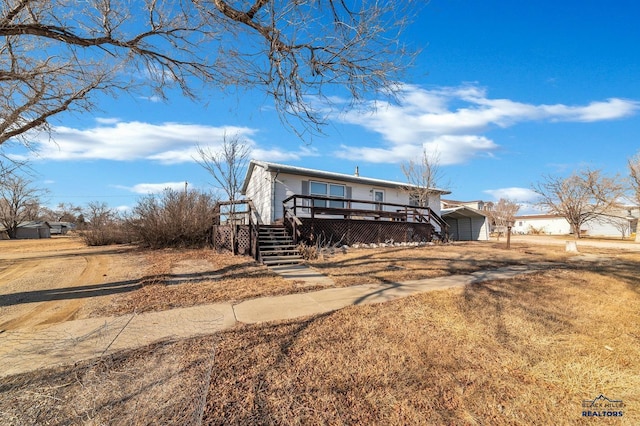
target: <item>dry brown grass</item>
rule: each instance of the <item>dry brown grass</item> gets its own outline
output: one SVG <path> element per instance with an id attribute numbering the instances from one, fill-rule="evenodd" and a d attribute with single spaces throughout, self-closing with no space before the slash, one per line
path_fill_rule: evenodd
<path id="1" fill-rule="evenodd" d="M 457 274 L 466 274 L 482 270 L 499 268 L 504 266 L 526 264 L 538 262 L 566 261 L 567 255 L 563 248 L 557 247 L 515 244 L 511 250 L 504 249 L 505 243 L 475 243 L 469 242 L 444 245 L 416 247 L 398 247 L 350 250 L 347 254 L 337 254 L 326 259 L 310 262 L 311 265 L 332 278 L 338 286 L 345 286 L 376 282 L 397 282 Z"/>
<path id="2" fill-rule="evenodd" d="M 207 409 L 207 424 L 489 424 L 493 425 L 576 424 L 589 419 L 582 419 L 582 401 L 602 395 L 625 401 L 624 417 L 616 424 L 640 424 L 640 286 L 637 278 L 640 256 L 628 254 L 615 262 L 585 263 L 571 269 L 554 269 L 514 279 L 471 286 L 461 291 L 439 291 L 379 305 L 356 306 L 305 320 L 243 327 L 222 334 Z"/>
<path id="3" fill-rule="evenodd" d="M 138 425 L 143 424 L 198 425 L 202 419 L 215 351 L 216 336 L 175 342 L 162 342 L 88 362 L 79 363 L 72 367 L 63 367 L 5 378 L 0 385 L 0 425 Z"/>
<path id="4" fill-rule="evenodd" d="M 161 310 L 222 302 L 236 302 L 252 298 L 315 290 L 318 288 L 293 280 L 286 280 L 246 256 L 233 256 L 227 253 L 218 253 L 209 249 L 179 250 L 166 249 L 146 251 L 147 266 L 139 289 L 111 297 L 110 303 L 95 307 L 86 316 L 102 316 Z M 542 262 L 565 262 L 569 257 L 563 247 L 538 245 L 514 244 L 511 250 L 504 250 L 504 243 L 458 243 L 453 245 L 414 247 L 398 247 L 371 249 L 357 249 L 329 256 L 322 260 L 312 261 L 310 265 L 332 278 L 337 288 L 366 283 L 397 282 L 457 274 L 464 274 L 511 265 L 523 265 Z M 590 249 L 594 253 L 604 253 L 602 249 Z"/>
<path id="5" fill-rule="evenodd" d="M 331 258 L 344 269 L 328 268 L 342 286 L 358 283 L 362 274 L 375 281 L 398 280 L 544 261 L 551 262 L 546 270 L 512 279 L 473 285 L 460 290 L 438 291 L 378 305 L 355 306 L 301 320 L 238 327 L 208 339 L 161 343 L 93 362 L 6 378 L 0 386 L 0 424 L 187 424 L 200 415 L 201 390 L 208 388 L 204 424 L 485 424 L 489 425 L 582 424 L 582 401 L 602 395 L 625 401 L 624 417 L 615 424 L 640 424 L 640 254 L 584 248 L 580 257 L 569 260 L 563 248 L 519 245 L 510 251 L 488 245 L 456 245 L 403 250 L 358 250 Z M 249 260 L 202 251 L 161 251 L 152 253 L 150 276 L 165 284 L 150 284 L 121 298 L 122 306 L 165 307 L 172 304 L 211 300 L 208 291 L 225 300 L 230 293 L 239 299 L 262 292 L 271 275 Z M 265 291 L 301 291 L 288 281 L 289 288 L 276 286 Z"/>
<path id="6" fill-rule="evenodd" d="M 260 296 L 284 294 L 299 291 L 299 287 L 295 282 L 286 280 L 246 256 L 234 256 L 227 253 L 218 253 L 210 249 L 178 250 L 165 249 L 146 252 L 148 268 L 141 288 L 112 298 L 111 303 L 92 313 L 92 316 L 117 315 L 126 313 L 164 310 L 179 307 L 185 307 L 218 302 L 232 302 Z"/>

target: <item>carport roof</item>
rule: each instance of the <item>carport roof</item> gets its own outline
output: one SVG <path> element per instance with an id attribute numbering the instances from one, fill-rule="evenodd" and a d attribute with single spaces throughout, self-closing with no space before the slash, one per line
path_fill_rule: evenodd
<path id="1" fill-rule="evenodd" d="M 464 206 L 459 207 L 443 209 L 441 211 L 441 215 L 443 218 L 447 217 L 456 218 L 454 219 L 463 218 L 471 218 L 475 217 L 482 218 L 486 217 L 486 214 L 482 213 L 481 211 Z"/>

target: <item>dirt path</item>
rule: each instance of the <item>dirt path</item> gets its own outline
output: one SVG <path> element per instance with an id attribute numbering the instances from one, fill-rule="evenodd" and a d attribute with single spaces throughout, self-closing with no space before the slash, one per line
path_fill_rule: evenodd
<path id="1" fill-rule="evenodd" d="M 112 295 L 137 287 L 137 280 L 145 274 L 144 258 L 128 247 L 86 247 L 78 238 L 53 238 L 44 240 L 0 241 L 0 330 L 12 330 L 62 322 L 85 317 L 95 307 L 108 302 Z"/>
<path id="2" fill-rule="evenodd" d="M 515 243 L 521 242 L 522 243 L 550 245 L 566 245 L 566 241 L 575 241 L 579 249 L 581 247 L 590 247 L 608 249 L 634 251 L 640 251 L 640 243 L 636 243 L 632 241 L 612 240 L 585 238 L 576 240 L 570 236 L 558 236 L 536 235 L 512 235 L 511 241 Z M 505 241 L 504 237 L 500 240 Z"/>

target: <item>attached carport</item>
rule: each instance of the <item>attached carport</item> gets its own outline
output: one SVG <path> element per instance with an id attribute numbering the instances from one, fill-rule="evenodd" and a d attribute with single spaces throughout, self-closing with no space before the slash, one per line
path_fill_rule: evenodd
<path id="1" fill-rule="evenodd" d="M 489 240 L 489 225 L 487 216 L 480 211 L 464 206 L 450 208 L 441 210 L 441 216 L 449 225 L 449 229 L 450 239 L 454 241 L 485 241 Z"/>

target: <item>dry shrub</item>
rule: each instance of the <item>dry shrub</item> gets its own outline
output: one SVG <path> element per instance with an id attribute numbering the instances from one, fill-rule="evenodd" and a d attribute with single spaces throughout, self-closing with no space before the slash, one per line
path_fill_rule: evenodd
<path id="1" fill-rule="evenodd" d="M 142 246 L 154 248 L 177 247 L 203 247 L 210 243 L 211 228 L 214 222 L 214 209 L 216 200 L 212 194 L 195 191 L 178 191 L 167 189 L 160 195 L 150 195 L 140 200 L 133 210 L 133 217 L 129 219 L 128 224 L 136 240 Z"/>
<path id="2" fill-rule="evenodd" d="M 297 248 L 304 260 L 324 260 L 328 257 L 340 252 L 345 253 L 347 251 L 342 249 L 343 244 L 342 243 L 344 236 L 337 242 L 326 238 L 322 233 L 314 236 L 310 242 L 306 243 L 299 243 Z"/>
<path id="3" fill-rule="evenodd" d="M 640 306 L 637 283 L 624 276 L 607 276 L 611 273 L 553 270 L 512 279 L 470 286 L 462 290 L 434 292 L 379 305 L 357 306 L 304 320 L 249 326 L 224 332 L 218 350 L 215 375 L 210 389 L 205 424 L 460 424 L 523 425 L 538 424 L 571 424 L 581 422 L 582 402 L 602 394 L 625 402 L 624 424 L 639 424 L 640 352 L 638 329 Z"/>
<path id="4" fill-rule="evenodd" d="M 537 227 L 537 228 L 531 225 L 529 225 L 529 227 L 527 231 L 528 234 L 533 235 L 541 235 L 546 234 L 545 227 L 546 226 Z"/>

